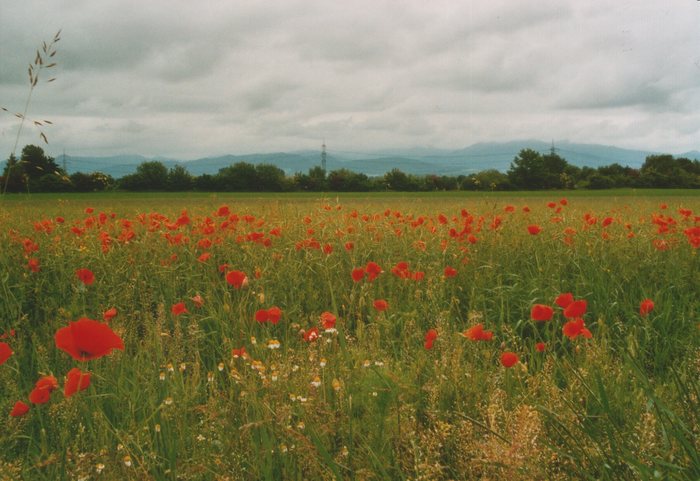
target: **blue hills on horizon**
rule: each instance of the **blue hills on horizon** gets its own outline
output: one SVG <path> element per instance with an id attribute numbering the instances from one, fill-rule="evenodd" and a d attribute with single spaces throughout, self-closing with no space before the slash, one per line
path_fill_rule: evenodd
<path id="1" fill-rule="evenodd" d="M 406 173 L 421 175 L 466 175 L 493 168 L 504 173 L 508 170 L 512 161 L 522 149 L 529 148 L 546 154 L 552 147 L 551 143 L 535 140 L 518 141 L 477 143 L 463 149 L 451 150 L 431 148 L 386 149 L 363 153 L 329 150 L 327 156 L 327 171 L 346 169 L 372 176 L 380 176 L 396 168 Z M 65 155 L 65 166 L 69 174 L 76 172 L 102 172 L 117 178 L 133 173 L 141 162 L 156 160 L 162 162 L 168 169 L 181 164 L 191 175 L 216 174 L 220 169 L 238 162 L 257 164 L 265 163 L 276 165 L 289 175 L 299 172 L 305 173 L 311 168 L 320 165 L 321 151 L 299 151 L 271 153 L 233 154 L 189 160 L 179 160 L 161 157 L 147 157 L 139 155 L 97 156 L 79 156 Z M 648 155 L 658 154 L 659 152 L 626 149 L 605 145 L 562 142 L 554 145 L 556 153 L 567 160 L 572 165 L 595 168 L 615 163 L 639 169 Z M 674 156 L 700 160 L 700 151 L 694 150 Z M 56 157 L 57 165 L 64 165 L 64 154 Z"/>

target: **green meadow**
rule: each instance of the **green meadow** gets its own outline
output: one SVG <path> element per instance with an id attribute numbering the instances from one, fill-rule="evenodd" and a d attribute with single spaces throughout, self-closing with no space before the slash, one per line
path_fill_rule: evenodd
<path id="1" fill-rule="evenodd" d="M 696 191 L 614 190 L 605 192 L 374 194 L 64 194 L 7 195 L 0 200 L 0 341 L 0 421 L 0 480 L 292 480 L 653 479 L 700 480 L 700 198 Z M 89 385 L 68 391 L 66 377 L 73 367 L 90 376 Z M 104 325 L 84 339 L 75 324 L 83 317 Z M 119 336 L 124 346 L 105 349 L 103 331 Z M 36 385 L 48 376 L 56 378 L 56 386 Z M 76 336 L 67 348 L 58 332 Z M 552 310 L 548 319 L 537 319 L 543 306 Z M 577 309 L 560 297 L 570 293 Z M 29 409 L 15 411 L 18 401 Z"/>

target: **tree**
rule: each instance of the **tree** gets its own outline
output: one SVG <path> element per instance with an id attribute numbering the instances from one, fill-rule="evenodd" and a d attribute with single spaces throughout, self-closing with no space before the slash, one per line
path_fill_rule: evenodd
<path id="1" fill-rule="evenodd" d="M 258 189 L 264 191 L 279 192 L 287 190 L 287 184 L 285 174 L 283 170 L 274 165 L 262 163 L 255 166 L 256 179 L 256 184 Z"/>
<path id="2" fill-rule="evenodd" d="M 42 148 L 34 145 L 28 145 L 23 148 L 19 162 L 11 155 L 6 164 L 3 174 L 4 184 L 7 192 L 18 192 L 23 190 L 36 191 L 40 191 L 42 185 L 38 182 L 44 175 L 52 175 L 62 178 L 67 177 L 65 173 L 55 162 L 54 158 L 47 156 Z M 47 181 L 48 183 L 53 185 L 54 181 Z"/>
<path id="3" fill-rule="evenodd" d="M 254 191 L 258 190 L 258 179 L 255 167 L 254 165 L 246 162 L 238 162 L 230 166 L 220 169 L 216 177 L 217 190 L 224 191 Z"/>
<path id="4" fill-rule="evenodd" d="M 548 189 L 565 187 L 567 183 L 571 182 L 566 173 L 568 165 L 567 161 L 553 151 L 547 154 L 543 155 L 531 149 L 523 149 L 514 159 L 508 172 L 508 176 L 512 184 L 516 187 L 526 189 Z"/>
<path id="5" fill-rule="evenodd" d="M 187 191 L 191 190 L 194 184 L 193 179 L 191 175 L 183 165 L 177 165 L 168 170 L 166 187 L 168 191 Z"/>
<path id="6" fill-rule="evenodd" d="M 419 190 L 420 183 L 416 177 L 405 173 L 397 168 L 395 168 L 384 175 L 384 182 L 387 189 L 395 191 L 415 191 Z"/>
<path id="7" fill-rule="evenodd" d="M 293 183 L 299 190 L 306 191 L 324 191 L 328 189 L 328 186 L 326 176 L 326 171 L 319 166 L 315 166 L 309 170 L 308 174 L 296 173 L 293 179 Z"/>
<path id="8" fill-rule="evenodd" d="M 114 186 L 114 179 L 109 175 L 99 172 L 93 172 L 88 174 L 79 172 L 70 175 L 70 181 L 73 187 L 73 190 L 77 192 L 91 192 L 104 191 Z"/>
<path id="9" fill-rule="evenodd" d="M 357 192 L 370 190 L 370 185 L 368 176 L 362 173 L 358 173 L 345 169 L 340 169 L 329 172 L 328 181 L 329 190 L 343 192 Z"/>

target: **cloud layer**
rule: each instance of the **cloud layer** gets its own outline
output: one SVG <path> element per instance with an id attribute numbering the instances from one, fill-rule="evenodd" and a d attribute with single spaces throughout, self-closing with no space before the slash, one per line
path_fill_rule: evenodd
<path id="1" fill-rule="evenodd" d="M 218 154 L 319 148 L 323 138 L 332 150 L 362 150 L 395 147 L 428 146 L 457 149 L 475 142 L 530 138 L 580 141 L 679 153 L 700 147 L 700 3 L 683 0 L 659 2 L 542 0 L 538 2 L 474 1 L 378 1 L 330 2 L 319 0 L 246 1 L 126 0 L 66 0 L 51 2 L 28 1 L 3 4 L 0 24 L 0 105 L 20 112 L 28 92 L 26 68 L 38 47 L 61 27 L 55 82 L 36 86 L 28 116 L 55 122 L 46 132 L 51 143 L 47 150 L 55 155 L 64 150 L 75 155 L 131 153 L 189 158 Z M 9 155 L 18 130 L 15 117 L 0 116 L 0 149 Z M 39 142 L 37 131 L 27 126 L 19 145 Z"/>

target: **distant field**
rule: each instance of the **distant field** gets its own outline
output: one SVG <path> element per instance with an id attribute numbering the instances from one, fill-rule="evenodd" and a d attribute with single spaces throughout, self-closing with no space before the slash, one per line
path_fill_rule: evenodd
<path id="1" fill-rule="evenodd" d="M 673 190 L 591 192 L 507 192 L 243 194 L 197 193 L 8 195 L 0 199 L 0 401 L 0 479 L 206 480 L 261 479 L 548 479 L 700 479 L 700 192 Z"/>

